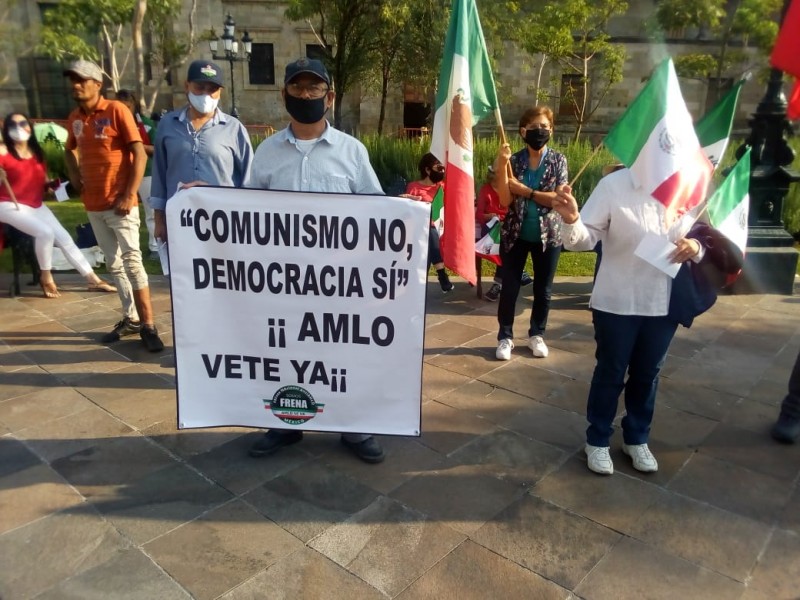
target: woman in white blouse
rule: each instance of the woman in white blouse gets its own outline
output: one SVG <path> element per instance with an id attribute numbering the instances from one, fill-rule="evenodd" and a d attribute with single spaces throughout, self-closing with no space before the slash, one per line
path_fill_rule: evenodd
<path id="1" fill-rule="evenodd" d="M 568 185 L 561 188 L 552 206 L 564 217 L 563 242 L 566 249 L 582 251 L 591 250 L 602 240 L 603 255 L 590 301 L 597 345 L 596 362 L 587 404 L 587 443 L 585 449 L 589 469 L 599 474 L 613 474 L 613 465 L 609 448 L 619 396 L 624 389 L 626 414 L 622 420 L 623 452 L 631 457 L 635 469 L 645 472 L 656 472 L 659 465 L 647 446 L 654 409 L 659 373 L 678 325 L 675 319 L 668 316 L 672 280 L 667 274 L 635 255 L 634 251 L 647 233 L 663 234 L 665 219 L 664 206 L 640 188 L 634 187 L 628 168 L 603 177 L 580 212 Z M 669 258 L 676 263 L 701 258 L 702 246 L 695 238 L 680 238 Z"/>

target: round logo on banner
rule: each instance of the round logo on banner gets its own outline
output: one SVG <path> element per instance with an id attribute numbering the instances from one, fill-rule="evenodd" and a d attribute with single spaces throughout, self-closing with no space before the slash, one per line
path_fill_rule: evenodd
<path id="1" fill-rule="evenodd" d="M 271 401 L 264 400 L 265 407 L 272 411 L 275 416 L 286 424 L 295 425 L 301 425 L 323 411 L 324 404 L 317 404 L 311 395 L 306 389 L 293 385 L 282 387 L 275 392 Z"/>

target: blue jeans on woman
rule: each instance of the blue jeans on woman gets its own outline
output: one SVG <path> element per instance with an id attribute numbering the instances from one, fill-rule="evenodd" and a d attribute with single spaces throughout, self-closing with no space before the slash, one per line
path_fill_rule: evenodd
<path id="1" fill-rule="evenodd" d="M 522 274 L 529 254 L 531 255 L 533 270 L 533 303 L 528 336 L 542 336 L 546 328 L 552 293 L 552 286 L 562 247 L 544 246 L 540 241 L 534 242 L 518 239 L 508 253 L 501 252 L 502 268 L 502 287 L 498 308 L 498 318 L 499 328 L 497 340 L 513 339 L 513 326 L 516 302 L 519 292 Z"/>
<path id="2" fill-rule="evenodd" d="M 668 349 L 679 324 L 666 316 L 654 317 L 631 315 L 619 315 L 593 309 L 593 320 L 596 344 L 596 365 L 591 384 L 587 406 L 587 419 L 590 425 L 587 430 L 587 443 L 593 446 L 608 447 L 613 430 L 613 421 L 616 415 L 619 396 L 624 388 L 626 415 L 622 420 L 623 439 L 626 445 L 637 445 L 647 443 L 654 411 L 659 372 L 666 358 Z M 629 378 L 625 382 L 626 370 Z"/>

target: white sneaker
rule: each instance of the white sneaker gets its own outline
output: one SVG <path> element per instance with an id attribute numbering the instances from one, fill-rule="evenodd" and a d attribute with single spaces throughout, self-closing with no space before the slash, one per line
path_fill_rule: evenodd
<path id="1" fill-rule="evenodd" d="M 549 353 L 549 350 L 541 336 L 531 336 L 529 339 L 528 346 L 531 350 L 534 357 L 543 358 L 547 357 Z"/>
<path id="2" fill-rule="evenodd" d="M 587 456 L 587 460 L 588 468 L 592 471 L 599 474 L 610 475 L 614 472 L 613 462 L 610 456 L 609 447 L 598 447 L 587 444 L 585 447 L 585 452 Z"/>
<path id="3" fill-rule="evenodd" d="M 511 351 L 514 347 L 514 344 L 512 340 L 508 338 L 499 341 L 496 351 L 496 358 L 499 360 L 506 361 L 510 360 L 511 356 Z"/>
<path id="4" fill-rule="evenodd" d="M 632 445 L 623 444 L 622 448 L 624 453 L 631 457 L 633 466 L 636 470 L 643 472 L 658 472 L 658 464 L 656 459 L 649 449 L 648 444 Z"/>

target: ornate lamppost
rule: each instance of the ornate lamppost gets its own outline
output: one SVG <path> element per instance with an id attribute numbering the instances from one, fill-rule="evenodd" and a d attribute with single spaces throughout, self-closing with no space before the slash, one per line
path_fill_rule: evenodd
<path id="1" fill-rule="evenodd" d="M 783 92 L 783 72 L 773 68 L 770 73 L 766 93 L 749 120 L 751 131 L 743 146 L 739 147 L 735 153 L 738 159 L 749 145 L 752 149 L 751 160 L 750 201 L 747 252 L 742 275 L 734 286 L 734 293 L 776 293 L 792 295 L 799 253 L 794 248 L 794 241 L 784 228 L 782 218 L 784 199 L 791 183 L 800 180 L 800 174 L 788 168 L 795 158 L 794 152 L 788 144 L 786 134 L 792 131 L 786 117 L 787 102 Z M 786 0 L 782 11 L 781 24 L 785 16 L 790 1 Z"/>
<path id="2" fill-rule="evenodd" d="M 240 54 L 240 48 L 239 43 L 235 38 L 235 21 L 229 13 L 223 23 L 223 35 L 219 38 L 215 35 L 212 30 L 209 42 L 210 49 L 214 60 L 227 60 L 230 66 L 231 80 L 231 91 L 232 107 L 231 112 L 232 116 L 239 118 L 239 113 L 236 105 L 235 86 L 235 80 L 233 66 L 235 62 L 246 62 L 250 60 L 253 41 L 246 29 L 241 39 L 243 53 Z M 219 46 L 219 39 L 223 42 L 223 54 L 218 54 Z"/>

